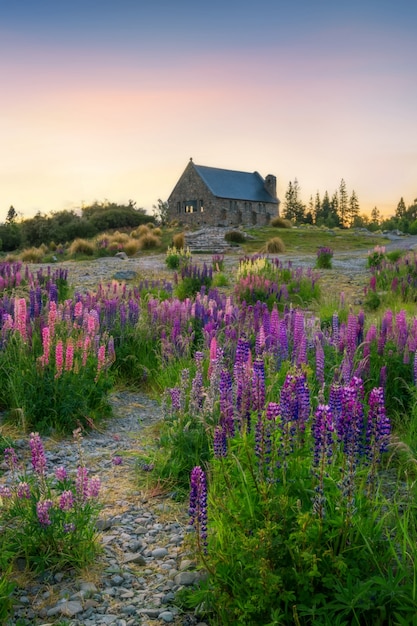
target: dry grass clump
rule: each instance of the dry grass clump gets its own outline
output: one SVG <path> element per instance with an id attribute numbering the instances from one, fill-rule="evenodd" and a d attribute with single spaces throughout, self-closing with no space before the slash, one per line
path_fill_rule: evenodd
<path id="1" fill-rule="evenodd" d="M 225 234 L 225 240 L 230 243 L 237 243 L 235 244 L 243 243 L 246 241 L 246 237 L 244 232 L 237 230 L 230 230 L 232 231 L 227 231 Z"/>
<path id="2" fill-rule="evenodd" d="M 138 240 L 139 250 L 147 250 L 159 247 L 161 242 L 160 238 L 155 236 L 153 233 L 149 232 L 142 235 Z"/>
<path id="3" fill-rule="evenodd" d="M 131 232 L 131 237 L 138 239 L 140 238 L 144 235 L 150 234 L 151 229 L 147 226 L 148 225 L 143 224 L 138 227 L 138 228 Z"/>
<path id="4" fill-rule="evenodd" d="M 67 252 L 71 255 L 80 255 L 93 256 L 95 252 L 95 247 L 94 243 L 82 238 L 76 238 L 70 245 Z"/>
<path id="5" fill-rule="evenodd" d="M 152 232 L 154 232 L 152 233 L 159 237 L 162 236 L 162 229 L 159 227 L 154 227 Z"/>
<path id="6" fill-rule="evenodd" d="M 109 238 L 110 243 L 118 243 L 123 244 L 129 241 L 130 237 L 127 233 L 122 233 L 118 231 L 117 231 L 110 235 Z"/>
<path id="7" fill-rule="evenodd" d="M 140 241 L 136 239 L 132 238 L 130 238 L 123 246 L 123 251 L 129 256 L 133 256 L 137 253 L 140 248 Z"/>
<path id="8" fill-rule="evenodd" d="M 153 230 L 155 228 L 155 224 L 153 222 L 149 222 L 145 225 L 150 229 Z"/>
<path id="9" fill-rule="evenodd" d="M 47 249 L 45 245 L 41 245 L 39 248 L 33 247 L 23 250 L 20 256 L 23 262 L 32 263 L 41 262 L 44 256 Z"/>
<path id="10" fill-rule="evenodd" d="M 270 225 L 273 227 L 278 228 L 284 228 L 288 229 L 292 228 L 292 224 L 290 220 L 277 216 L 270 221 Z"/>
<path id="11" fill-rule="evenodd" d="M 172 243 L 173 247 L 177 249 L 178 250 L 184 249 L 185 247 L 185 235 L 182 231 L 182 233 L 178 233 L 173 236 Z"/>
<path id="12" fill-rule="evenodd" d="M 284 253 L 285 251 L 285 245 L 281 238 L 277 237 L 268 240 L 265 245 L 264 250 L 265 252 L 275 254 Z"/>

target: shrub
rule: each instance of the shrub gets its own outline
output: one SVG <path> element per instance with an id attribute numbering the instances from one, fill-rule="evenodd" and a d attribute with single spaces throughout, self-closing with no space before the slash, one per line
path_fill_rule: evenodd
<path id="1" fill-rule="evenodd" d="M 136 229 L 134 237 L 139 238 L 144 235 L 146 235 L 150 233 L 150 230 L 148 226 L 144 224 L 143 224 Z M 132 235 L 133 237 L 133 232 Z"/>
<path id="2" fill-rule="evenodd" d="M 123 246 L 123 251 L 129 256 L 133 256 L 138 252 L 140 245 L 139 246 L 139 241 L 132 238 L 131 237 Z"/>
<path id="3" fill-rule="evenodd" d="M 40 263 L 45 255 L 43 247 L 35 248 L 37 247 L 33 247 L 27 249 L 22 252 L 20 256 L 22 261 L 28 263 Z"/>
<path id="4" fill-rule="evenodd" d="M 320 269 L 332 269 L 332 264 L 333 250 L 329 247 L 323 246 L 318 249 L 317 256 L 316 267 Z"/>
<path id="5" fill-rule="evenodd" d="M 68 252 L 70 256 L 80 255 L 93 256 L 95 252 L 95 248 L 94 243 L 85 239 L 77 238 L 69 245 Z"/>
<path id="6" fill-rule="evenodd" d="M 386 250 L 384 246 L 375 246 L 372 252 L 368 252 L 367 263 L 369 268 L 379 268 L 381 265 L 385 258 L 385 254 Z"/>
<path id="7" fill-rule="evenodd" d="M 270 221 L 270 226 L 274 227 L 275 228 L 283 228 L 288 229 L 292 228 L 292 224 L 290 220 L 277 216 Z"/>
<path id="8" fill-rule="evenodd" d="M 284 253 L 285 251 L 285 245 L 281 238 L 277 237 L 274 237 L 266 242 L 265 247 L 265 251 L 268 253 L 275 254 Z"/>
<path id="9" fill-rule="evenodd" d="M 152 231 L 154 235 L 159 237 L 162 236 L 162 229 L 159 227 L 154 227 L 152 230 Z"/>
<path id="10" fill-rule="evenodd" d="M 183 249 L 185 249 L 185 235 L 182 231 L 182 233 L 178 233 L 173 236 L 172 244 L 174 248 L 178 250 Z"/>
<path id="11" fill-rule="evenodd" d="M 243 243 L 246 241 L 246 237 L 243 231 L 233 230 L 231 231 L 227 231 L 225 234 L 225 240 L 230 243 L 233 243 L 238 244 Z"/>
<path id="12" fill-rule="evenodd" d="M 79 463 L 77 473 L 72 477 L 64 467 L 58 468 L 53 478 L 47 475 L 47 463 L 42 440 L 37 432 L 30 435 L 30 446 L 32 461 L 32 471 L 25 471 L 21 465 L 13 448 L 6 449 L 4 456 L 14 481 L 8 486 L 1 486 L 2 503 L 1 519 L 5 522 L 1 539 L 2 551 L 12 553 L 14 559 L 23 558 L 30 570 L 41 573 L 47 569 L 60 570 L 70 568 L 81 569 L 93 561 L 99 550 L 97 539 L 96 523 L 99 511 L 98 497 L 100 482 L 98 477 L 88 477 L 88 469 L 84 466 L 81 450 L 81 438 L 80 431 L 74 431 L 75 444 L 79 450 Z"/>
<path id="13" fill-rule="evenodd" d="M 155 248 L 159 247 L 161 243 L 160 238 L 157 237 L 152 233 L 148 231 L 148 233 L 141 236 L 140 237 L 138 241 L 140 250 L 146 250 Z"/>

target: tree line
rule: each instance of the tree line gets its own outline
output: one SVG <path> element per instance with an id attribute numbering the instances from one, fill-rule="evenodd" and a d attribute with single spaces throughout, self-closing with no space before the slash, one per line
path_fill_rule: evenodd
<path id="1" fill-rule="evenodd" d="M 398 204 L 394 215 L 387 218 L 382 217 L 377 207 L 372 208 L 370 217 L 360 213 L 360 205 L 357 195 L 354 189 L 349 195 L 344 178 L 340 183 L 338 188 L 331 197 L 327 191 L 321 197 L 318 191 L 315 197 L 311 196 L 307 205 L 301 200 L 300 187 L 297 179 L 289 182 L 285 195 L 281 216 L 296 224 L 313 224 L 319 226 L 347 228 L 364 227 L 374 231 L 379 229 L 386 230 L 398 230 L 411 234 L 417 234 L 417 198 L 407 207 L 402 196 Z"/>
<path id="2" fill-rule="evenodd" d="M 20 220 L 17 212 L 14 207 L 10 206 L 4 223 L 0 223 L 0 251 L 7 252 L 33 246 L 38 247 L 44 243 L 64 244 L 78 238 L 91 238 L 102 232 L 122 228 L 136 228 L 142 224 L 155 221 L 154 217 L 146 213 L 144 209 L 136 207 L 136 203 L 131 200 L 126 204 L 119 204 L 107 201 L 94 203 L 83 207 L 78 211 L 72 210 L 57 211 L 46 215 L 39 212 L 32 218 Z"/>

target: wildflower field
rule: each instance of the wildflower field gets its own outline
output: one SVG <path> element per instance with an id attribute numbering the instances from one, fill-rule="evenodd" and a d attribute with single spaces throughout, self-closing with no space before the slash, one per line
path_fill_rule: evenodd
<path id="1" fill-rule="evenodd" d="M 10 615 L 15 559 L 25 559 L 28 569 L 83 568 L 96 557 L 98 538 L 94 528 L 99 509 L 99 477 L 90 477 L 82 459 L 82 438 L 105 417 L 112 418 L 107 394 L 118 385 L 141 387 L 160 398 L 164 415 L 153 454 L 138 457 L 138 467 L 146 468 L 149 479 L 167 485 L 190 508 L 191 548 L 204 572 L 199 586 L 180 592 L 176 602 L 217 626 L 330 625 L 375 626 L 417 624 L 416 397 L 417 359 L 416 258 L 413 253 L 389 255 L 382 249 L 371 251 L 368 260 L 369 284 L 364 289 L 362 306 L 349 302 L 335 289 L 331 315 L 321 315 L 322 275 L 331 264 L 334 251 L 326 247 L 317 256 L 323 260 L 303 269 L 267 255 L 242 256 L 229 274 L 224 273 L 224 258 L 217 254 L 210 265 L 196 263 L 190 254 L 169 251 L 167 264 L 173 280 L 100 284 L 93 292 L 73 292 L 63 269 L 46 267 L 34 273 L 19 262 L 0 264 L 0 409 L 4 414 L 0 442 L 11 477 L 6 484 L 0 475 L 0 620 Z M 81 457 L 72 475 L 47 475 L 43 461 L 42 435 L 73 436 Z M 17 456 L 6 427 L 11 427 L 28 436 L 29 465 Z"/>

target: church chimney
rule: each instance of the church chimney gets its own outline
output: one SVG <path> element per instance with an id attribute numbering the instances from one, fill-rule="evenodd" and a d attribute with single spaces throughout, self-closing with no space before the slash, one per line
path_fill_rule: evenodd
<path id="1" fill-rule="evenodd" d="M 277 189 L 276 191 L 277 180 L 275 176 L 270 174 L 268 175 L 267 175 L 264 182 L 264 186 L 268 193 L 275 199 L 277 199 Z"/>

